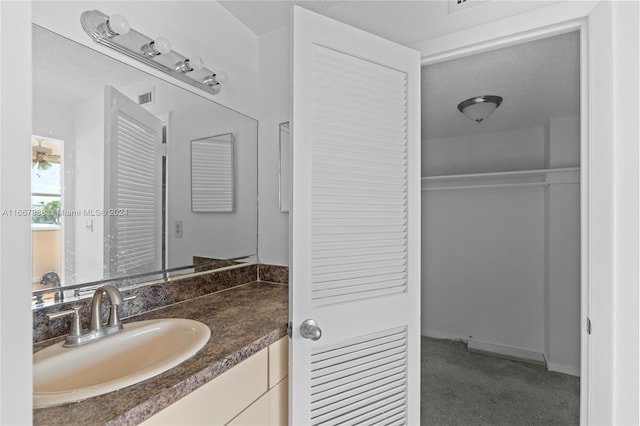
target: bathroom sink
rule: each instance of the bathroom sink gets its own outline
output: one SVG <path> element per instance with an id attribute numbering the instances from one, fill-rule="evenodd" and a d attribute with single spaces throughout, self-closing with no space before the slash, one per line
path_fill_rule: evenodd
<path id="1" fill-rule="evenodd" d="M 193 320 L 172 318 L 136 322 L 125 324 L 122 331 L 94 342 L 71 348 L 64 348 L 62 342 L 44 349 L 34 354 L 33 363 L 33 394 L 34 409 L 77 401 L 123 388 L 155 376 L 183 362 L 198 352 L 209 340 L 211 332 L 205 324 Z"/>

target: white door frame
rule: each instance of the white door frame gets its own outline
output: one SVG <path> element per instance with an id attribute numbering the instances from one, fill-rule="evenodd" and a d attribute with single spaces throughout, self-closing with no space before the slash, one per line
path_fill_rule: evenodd
<path id="1" fill-rule="evenodd" d="M 590 221 L 591 206 L 590 201 L 590 185 L 592 176 L 590 166 L 591 153 L 589 115 L 590 108 L 589 95 L 590 90 L 589 69 L 589 41 L 588 11 L 583 17 L 569 19 L 565 21 L 538 27 L 523 31 L 515 28 L 500 36 L 457 46 L 452 49 L 444 43 L 442 50 L 432 49 L 433 51 L 421 57 L 421 67 L 493 50 L 576 31 L 580 32 L 580 189 L 581 245 L 581 324 L 585 324 L 587 319 L 590 315 L 591 300 L 590 261 L 591 256 Z M 586 327 L 581 327 L 580 407 L 580 424 L 590 424 L 589 417 L 590 388 L 589 375 L 591 365 L 589 361 L 590 347 Z"/>

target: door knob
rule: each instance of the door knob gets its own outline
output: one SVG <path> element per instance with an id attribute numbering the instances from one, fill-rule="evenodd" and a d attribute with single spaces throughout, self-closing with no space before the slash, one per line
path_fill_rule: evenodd
<path id="1" fill-rule="evenodd" d="M 320 339 L 322 335 L 322 331 L 315 321 L 311 319 L 307 319 L 301 324 L 300 328 L 300 332 L 303 337 L 315 341 Z"/>

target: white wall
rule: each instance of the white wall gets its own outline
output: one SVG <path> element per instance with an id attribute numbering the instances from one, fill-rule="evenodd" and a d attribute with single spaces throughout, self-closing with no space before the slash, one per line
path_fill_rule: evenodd
<path id="1" fill-rule="evenodd" d="M 218 95 L 205 95 L 211 99 L 224 105 L 253 117 L 258 117 L 258 38 L 223 7 L 214 1 L 160 1 L 156 2 L 142 1 L 43 1 L 33 2 L 33 22 L 66 37 L 159 77 L 203 95 L 204 93 L 150 68 L 96 43 L 84 32 L 80 23 L 80 16 L 85 10 L 97 9 L 109 15 L 119 13 L 126 17 L 133 28 L 151 37 L 165 36 L 170 40 L 174 50 L 186 55 L 197 54 L 203 58 L 206 66 L 213 71 L 224 70 L 229 74 L 229 82 Z"/>
<path id="2" fill-rule="evenodd" d="M 548 187 L 545 202 L 546 240 L 545 249 L 546 256 L 545 297 L 545 354 L 550 370 L 576 375 L 580 374 L 581 299 L 580 218 L 580 186 L 576 184 L 556 184 Z M 558 117 L 550 119 L 545 128 L 546 164 L 550 168 L 578 167 L 580 162 L 580 121 L 578 117 Z"/>
<path id="3" fill-rule="evenodd" d="M 13 425 L 31 424 L 32 379 L 32 349 L 31 334 L 32 326 L 31 303 L 31 263 L 30 218 L 26 216 L 0 216 L 0 420 L 0 424 Z M 0 4 L 0 212 L 6 209 L 30 209 L 30 170 L 29 165 L 31 158 L 31 29 L 30 24 L 31 4 L 27 2 L 2 2 Z"/>
<path id="4" fill-rule="evenodd" d="M 613 119 L 615 112 L 612 107 L 616 101 L 613 82 L 614 40 L 613 3 L 603 2 L 595 7 L 589 16 L 590 37 L 589 77 L 594 91 L 591 96 L 599 101 L 590 105 L 589 115 L 598 119 L 590 121 L 591 177 L 588 200 L 592 216 L 587 218 L 592 223 L 588 224 L 590 242 L 587 253 L 590 263 L 590 292 L 586 295 L 589 308 L 583 315 L 592 321 L 592 334 L 586 338 L 589 350 L 588 359 L 582 359 L 589 363 L 591 373 L 586 393 L 590 402 L 589 419 L 596 424 L 615 424 L 616 373 L 618 368 L 615 363 L 615 321 L 617 278 L 615 267 L 616 239 L 615 234 L 615 147 Z M 585 394 L 585 388 L 581 387 L 581 394 Z"/>
<path id="5" fill-rule="evenodd" d="M 73 113 L 73 118 L 75 138 L 75 209 L 80 212 L 87 210 L 102 210 L 105 206 L 104 180 L 105 176 L 105 108 L 104 94 L 75 105 Z M 82 214 L 74 218 L 75 244 L 74 276 L 62 284 L 88 282 L 99 280 L 104 277 L 104 218 L 99 216 L 93 217 Z M 90 221 L 93 226 L 88 226 Z"/>
<path id="6" fill-rule="evenodd" d="M 453 175 L 457 174 L 540 169 L 545 168 L 544 157 L 545 150 L 544 141 L 544 129 L 542 125 L 528 128 L 487 134 L 480 134 L 473 137 L 453 137 L 422 140 L 422 176 Z"/>
<path id="7" fill-rule="evenodd" d="M 422 335 L 436 337 L 470 339 L 542 353 L 544 348 L 544 190 L 541 186 L 520 188 L 463 189 L 449 190 L 423 191 L 422 204 Z"/>
<path id="8" fill-rule="evenodd" d="M 481 341 L 509 348 L 517 348 L 546 355 L 550 370 L 580 375 L 580 220 L 579 185 L 574 183 L 534 187 L 487 188 L 423 191 L 422 268 L 422 333 L 428 336 Z M 575 116 L 553 118 L 545 125 L 524 129 L 473 136 L 423 141 L 423 170 L 429 175 L 443 175 L 515 170 L 540 169 L 548 167 L 575 167 L 579 165 L 579 119 Z M 499 183 L 509 183 L 504 177 Z"/>
<path id="9" fill-rule="evenodd" d="M 576 184 L 549 185 L 545 204 L 546 237 L 545 235 L 546 274 L 544 282 L 545 290 L 545 353 L 549 370 L 580 376 L 581 302 L 580 222 L 580 186 Z"/>
<path id="10" fill-rule="evenodd" d="M 615 332 L 615 354 L 614 363 L 616 367 L 614 407 L 615 424 L 640 424 L 640 297 L 639 293 L 640 273 L 639 225 L 640 221 L 639 201 L 640 189 L 639 163 L 640 115 L 639 101 L 640 93 L 638 76 L 640 75 L 640 36 L 639 32 L 640 10 L 638 2 L 616 2 L 614 9 L 614 65 L 615 69 L 614 82 L 614 90 L 616 94 L 615 113 L 615 168 L 616 191 L 615 222 L 616 243 Z"/>
<path id="11" fill-rule="evenodd" d="M 259 152 L 260 163 L 259 168 L 259 261 L 284 265 L 289 264 L 288 235 L 288 214 L 279 211 L 279 123 L 289 121 L 290 88 L 289 73 L 289 27 L 260 36 L 260 53 L 259 57 L 260 81 Z"/>
<path id="12" fill-rule="evenodd" d="M 579 166 L 580 156 L 580 121 L 578 116 L 566 116 L 564 117 L 553 117 L 545 126 L 545 135 L 547 158 L 546 157 L 547 167 L 556 168 L 560 168 L 575 167 Z M 549 138 L 553 135 L 553 141 Z"/>

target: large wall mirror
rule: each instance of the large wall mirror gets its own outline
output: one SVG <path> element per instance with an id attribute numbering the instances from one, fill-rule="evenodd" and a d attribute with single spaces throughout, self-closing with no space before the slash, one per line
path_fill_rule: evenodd
<path id="1" fill-rule="evenodd" d="M 88 292 L 107 279 L 121 285 L 138 285 L 178 273 L 198 271 L 257 259 L 257 121 L 193 93 L 35 25 L 33 31 L 32 240 L 34 307 L 52 303 Z M 224 181 L 223 190 L 232 193 L 223 200 L 234 208 L 200 211 L 192 209 L 193 164 L 199 164 L 197 176 L 208 179 L 202 182 Z M 192 142 L 214 139 L 226 134 L 227 146 L 217 151 L 192 152 Z"/>

